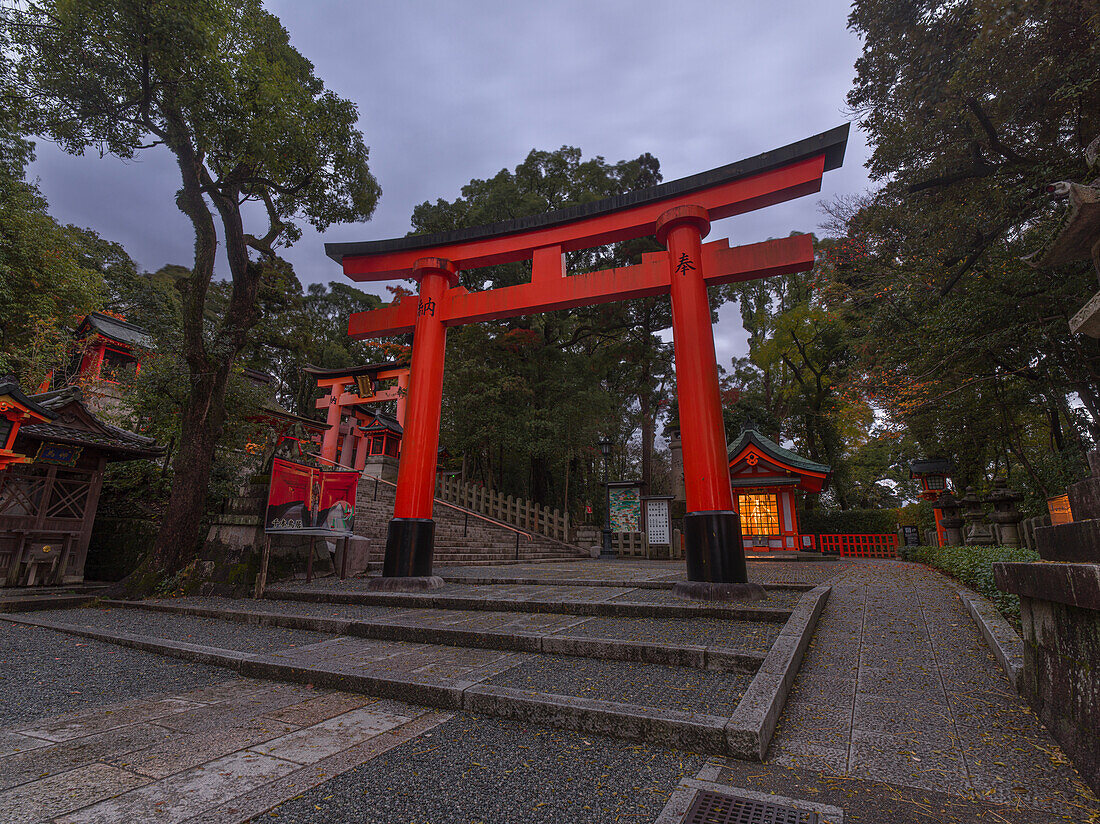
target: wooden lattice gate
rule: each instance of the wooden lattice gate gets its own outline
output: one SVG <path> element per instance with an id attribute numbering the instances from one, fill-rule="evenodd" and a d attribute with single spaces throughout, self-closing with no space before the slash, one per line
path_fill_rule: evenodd
<path id="1" fill-rule="evenodd" d="M 102 482 L 102 470 L 30 464 L 14 466 L 0 473 L 0 577 L 7 586 L 64 583 L 67 578 L 81 578 Z"/>

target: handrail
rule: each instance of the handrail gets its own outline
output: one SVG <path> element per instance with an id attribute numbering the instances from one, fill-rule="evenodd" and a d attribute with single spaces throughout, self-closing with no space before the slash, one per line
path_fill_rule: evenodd
<path id="1" fill-rule="evenodd" d="M 433 501 L 465 514 L 470 515 L 490 523 L 497 525 L 521 535 L 525 535 L 530 540 L 534 538 L 534 533 L 514 527 L 511 525 L 485 516 L 472 510 L 456 506 L 437 497 L 433 497 Z M 376 483 L 380 481 L 393 487 L 396 489 L 397 484 L 379 477 L 375 476 L 374 479 Z"/>
<path id="2" fill-rule="evenodd" d="M 440 498 L 433 496 L 433 501 L 455 510 L 501 527 L 527 537 L 529 541 L 533 540 L 534 533 L 526 530 L 519 529 L 509 524 L 485 516 L 472 510 L 456 506 Z M 346 470 L 357 471 L 354 467 L 350 467 L 333 460 L 311 453 L 303 453 L 318 460 Z M 379 481 L 396 488 L 396 483 L 375 476 L 376 488 Z"/>

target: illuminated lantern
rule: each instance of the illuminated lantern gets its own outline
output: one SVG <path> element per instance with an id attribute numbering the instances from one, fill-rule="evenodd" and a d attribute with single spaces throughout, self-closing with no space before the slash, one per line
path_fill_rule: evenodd
<path id="1" fill-rule="evenodd" d="M 927 501 L 938 501 L 943 493 L 947 491 L 947 480 L 953 468 L 949 460 L 937 458 L 915 461 L 910 463 L 910 479 L 920 479 L 922 485 L 921 498 Z M 943 525 L 943 512 L 939 506 L 934 506 L 933 510 L 935 518 L 938 546 L 945 546 L 947 541 L 946 529 Z"/>

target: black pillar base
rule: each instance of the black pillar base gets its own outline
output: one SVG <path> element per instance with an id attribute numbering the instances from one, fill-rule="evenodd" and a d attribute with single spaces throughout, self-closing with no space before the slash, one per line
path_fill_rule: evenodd
<path id="1" fill-rule="evenodd" d="M 430 519 L 394 518 L 389 523 L 387 541 L 383 566 L 383 577 L 420 577 L 427 578 L 432 576 L 432 564 L 434 549 L 434 521 Z"/>
<path id="2" fill-rule="evenodd" d="M 742 540 L 740 520 L 738 514 L 732 511 L 689 512 L 683 519 L 685 552 L 688 577 L 689 581 L 724 584 L 747 582 L 747 572 Z"/>

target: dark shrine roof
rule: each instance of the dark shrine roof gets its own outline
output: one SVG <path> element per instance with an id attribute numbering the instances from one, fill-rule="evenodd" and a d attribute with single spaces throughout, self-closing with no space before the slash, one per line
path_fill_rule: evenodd
<path id="1" fill-rule="evenodd" d="M 645 189 L 535 215 L 496 223 L 439 233 L 416 235 L 384 240 L 325 244 L 326 255 L 341 264 L 344 257 L 403 251 L 478 240 L 560 225 L 689 193 L 792 164 L 819 155 L 825 155 L 824 172 L 839 168 L 843 160 L 849 129 L 849 123 L 831 130 L 779 148 L 708 171 Z"/>
<path id="2" fill-rule="evenodd" d="M 831 466 L 814 462 L 780 446 L 760 433 L 754 427 L 750 426 L 742 431 L 737 440 L 730 448 L 727 456 L 732 460 L 750 443 L 780 463 L 809 472 L 824 473 L 831 473 Z"/>
<path id="3" fill-rule="evenodd" d="M 97 312 L 93 312 L 84 318 L 75 333 L 80 335 L 87 330 L 91 330 L 117 342 L 136 346 L 147 349 L 153 348 L 153 342 L 152 338 L 147 330 L 128 322 Z"/>
<path id="4" fill-rule="evenodd" d="M 389 361 L 373 364 L 369 364 L 351 367 L 333 368 L 321 368 L 308 365 L 302 368 L 303 372 L 316 378 L 324 378 L 348 376 L 353 377 L 372 374 L 389 369 L 396 369 L 408 367 L 408 361 Z"/>
<path id="5" fill-rule="evenodd" d="M 18 431 L 18 437 L 41 441 L 52 441 L 84 446 L 105 452 L 109 461 L 156 457 L 164 454 L 164 447 L 157 445 L 154 439 L 124 430 L 107 423 L 94 415 L 83 402 L 83 394 L 77 386 L 31 396 L 33 401 L 51 412 L 52 422 L 24 424 Z"/>
<path id="6" fill-rule="evenodd" d="M 322 432 L 331 428 L 327 422 L 319 421 L 315 419 L 297 415 L 291 412 L 274 400 L 267 400 L 260 404 L 260 415 L 266 415 L 293 423 L 297 423 L 310 431 Z"/>
<path id="7" fill-rule="evenodd" d="M 5 382 L 0 382 L 0 396 L 7 395 L 32 412 L 45 418 L 52 419 L 56 417 L 55 413 L 29 397 L 23 393 L 18 385 L 13 382 L 7 381 Z"/>
<path id="8" fill-rule="evenodd" d="M 377 432 L 388 431 L 399 435 L 403 434 L 403 428 L 394 416 L 384 412 L 369 409 L 368 414 L 375 419 L 366 426 L 361 428 L 363 432 Z"/>
<path id="9" fill-rule="evenodd" d="M 914 461 L 910 463 L 910 474 L 911 478 L 915 474 L 923 474 L 938 473 L 949 474 L 952 470 L 952 465 L 949 460 L 937 458 L 933 458 Z"/>

